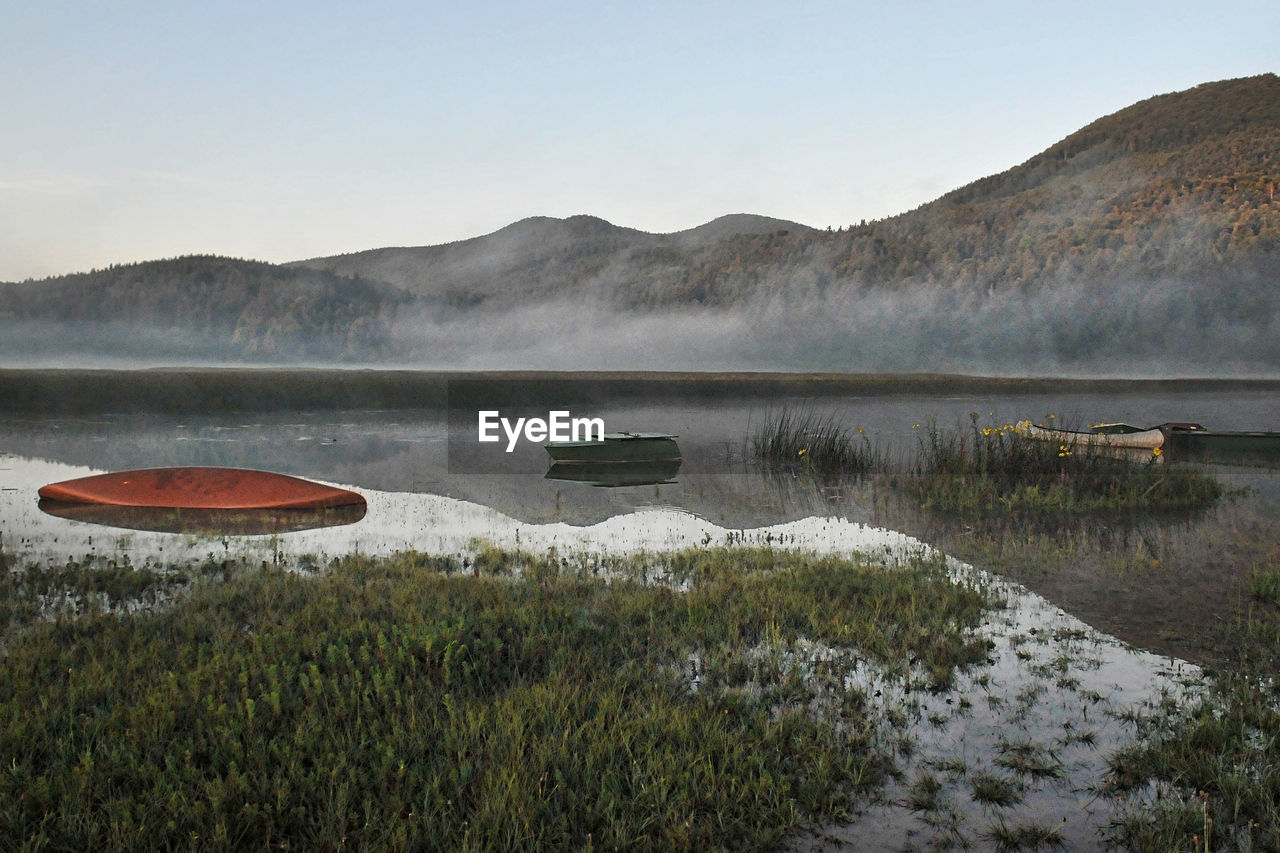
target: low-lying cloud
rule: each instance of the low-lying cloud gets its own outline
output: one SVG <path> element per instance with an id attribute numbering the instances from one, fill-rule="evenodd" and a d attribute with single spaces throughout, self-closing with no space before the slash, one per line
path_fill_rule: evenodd
<path id="1" fill-rule="evenodd" d="M 138 366 L 223 363 L 366 365 L 444 370 L 653 370 L 731 371 L 944 372 L 992 375 L 1153 376 L 1280 376 L 1280 296 L 1257 287 L 1247 302 L 1233 301 L 1198 286 L 1167 281 L 1096 288 L 1085 285 L 1045 287 L 1026 293 L 976 294 L 972 291 L 931 289 L 840 291 L 794 299 L 759 299 L 730 307 L 622 311 L 596 298 L 562 299 L 514 308 L 434 309 L 421 302 L 407 304 L 391 323 L 386 354 L 369 360 L 326 350 L 322 339 L 301 328 L 275 352 L 249 352 L 232 340 L 148 324 L 111 323 L 6 322 L 0 352 L 7 366 Z"/>

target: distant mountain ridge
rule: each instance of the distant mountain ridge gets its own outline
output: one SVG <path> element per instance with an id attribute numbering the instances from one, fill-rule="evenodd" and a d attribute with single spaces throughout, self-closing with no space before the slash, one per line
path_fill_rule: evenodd
<path id="1" fill-rule="evenodd" d="M 723 216 L 701 226 L 671 234 L 654 234 L 612 224 L 597 217 L 581 215 L 566 218 L 530 217 L 483 236 L 436 246 L 386 248 L 296 262 L 289 266 L 323 270 L 340 275 L 357 276 L 384 281 L 421 297 L 427 297 L 455 306 L 475 306 L 486 302 L 508 306 L 527 301 L 578 294 L 596 277 L 621 266 L 645 267 L 655 253 L 698 250 L 730 237 L 792 231 L 802 233 L 814 230 L 805 225 L 763 216 L 736 214 Z"/>
<path id="2" fill-rule="evenodd" d="M 1225 274 L 1230 279 L 1251 279 L 1275 272 L 1280 245 L 1280 77 L 1272 74 L 1199 86 L 1185 92 L 1156 96 L 1097 120 L 1020 165 L 952 191 L 912 212 L 830 233 L 762 217 L 744 218 L 742 227 L 723 228 L 724 219 L 677 235 L 648 235 L 588 217 L 526 220 L 483 238 L 431 249 L 391 250 L 300 262 L 304 266 L 389 281 L 417 294 L 445 295 L 460 304 L 538 302 L 554 295 L 595 298 L 629 310 L 687 305 L 739 305 L 783 295 L 855 294 L 868 287 L 896 290 L 943 287 L 978 293 L 1026 290 L 1086 279 L 1096 285 L 1158 279 L 1174 282 Z"/>
<path id="3" fill-rule="evenodd" d="M 149 351 L 237 361 L 302 360 L 477 368 L 632 368 L 880 370 L 1021 373 L 1208 375 L 1278 375 L 1280 365 L 1280 76 L 1267 74 L 1156 96 L 1094 121 L 1025 162 L 894 217 L 823 230 L 763 216 L 732 215 L 674 234 L 650 234 L 590 216 L 526 218 L 485 236 L 437 246 L 385 248 L 276 265 L 208 258 L 126 266 L 82 275 L 0 286 L 0 330 L 15 329 L 0 353 L 40 349 L 32 329 L 61 342 L 83 338 L 85 355 L 111 350 L 113 335 L 148 341 Z"/>

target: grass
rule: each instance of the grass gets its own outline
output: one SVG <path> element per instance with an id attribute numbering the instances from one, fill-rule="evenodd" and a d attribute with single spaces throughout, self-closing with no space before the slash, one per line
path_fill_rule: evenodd
<path id="1" fill-rule="evenodd" d="M 1228 655 L 1225 666 L 1207 672 L 1202 693 L 1183 707 L 1160 706 L 1135 718 L 1139 738 L 1110 758 L 1107 791 L 1133 799 L 1127 814 L 1111 829 L 1115 841 L 1134 850 L 1280 850 L 1280 687 L 1275 677 L 1280 667 L 1280 619 L 1275 607 L 1274 557 L 1259 561 L 1246 588 L 1256 601 L 1224 623 L 1219 640 Z M 1161 793 L 1153 803 L 1149 793 L 1156 785 Z"/>
<path id="2" fill-rule="evenodd" d="M 945 799 L 941 796 L 942 784 L 938 778 L 928 773 L 920 773 L 910 786 L 903 804 L 912 811 L 937 811 L 945 805 Z"/>
<path id="3" fill-rule="evenodd" d="M 1034 778 L 1062 778 L 1064 774 L 1062 762 L 1049 750 L 1029 741 L 1005 741 L 998 746 L 999 755 L 993 760 L 996 764 L 1021 776 L 1030 776 Z"/>
<path id="4" fill-rule="evenodd" d="M 1203 511 L 1224 495 L 1220 483 L 1193 466 L 1164 464 L 1156 453 L 1141 459 L 1101 446 L 1061 444 L 1034 439 L 1014 425 L 980 427 L 973 413 L 971 428 L 941 429 L 935 420 L 923 426 L 916 461 L 908 466 L 891 462 L 888 454 L 861 432 L 844 425 L 835 414 L 822 415 L 804 408 L 771 413 L 750 438 L 751 454 L 769 470 L 812 475 L 825 482 L 872 474 L 885 474 L 899 492 L 918 501 L 925 510 L 968 519 L 1044 519 L 1056 525 L 1064 519 L 1106 514 L 1113 522 L 1117 514 L 1159 513 L 1163 515 Z"/>
<path id="5" fill-rule="evenodd" d="M 1280 662 L 1280 570 L 1263 543 L 1255 564 L 1242 577 L 1240 613 L 1223 622 L 1221 648 L 1234 662 L 1226 669 L 1207 673 L 1204 694 L 1184 704 L 1165 703 L 1130 718 L 1140 736 L 1109 758 L 1108 793 L 1129 799 L 1127 811 L 1108 829 L 1111 842 L 1126 850 L 1280 850 L 1280 689 L 1274 681 Z M 1096 447 L 1065 446 L 1033 440 L 1010 428 L 980 427 L 975 420 L 972 426 L 947 431 L 932 423 L 921 428 L 918 459 L 909 469 L 885 472 L 897 495 L 926 510 L 929 518 L 963 524 L 970 550 L 1005 548 L 1032 534 L 1031 547 L 1010 547 L 1015 565 L 1072 558 L 1100 520 L 1121 533 L 1094 546 L 1104 556 L 1123 548 L 1125 574 L 1163 572 L 1165 541 L 1153 524 L 1182 519 L 1209 508 L 1225 495 L 1221 485 L 1197 467 L 1115 454 Z M 1022 802 L 1025 785 L 1061 778 L 1066 771 L 1052 749 L 1010 740 L 991 757 L 990 771 L 964 774 L 973 800 L 990 808 L 1010 808 Z M 1062 845 L 1057 829 L 1000 820 L 992 825 L 988 838 L 1002 850 Z M 934 778 L 920 775 L 907 792 L 907 807 L 926 810 L 935 804 Z M 1052 661 L 1040 674 L 1061 689 L 1079 690 L 1079 679 Z M 1057 745 L 1096 743 L 1093 731 L 1067 732 Z M 1020 692 L 1016 701 L 1027 705 L 1035 696 Z M 1109 565 L 1094 555 L 1103 571 Z"/>
<path id="6" fill-rule="evenodd" d="M 857 690 L 841 690 L 844 701 L 826 703 L 828 683 L 843 684 L 839 656 L 805 653 L 817 648 L 904 665 L 913 657 L 930 658 L 944 671 L 986 655 L 985 645 L 967 636 L 991 602 L 982 590 L 952 584 L 941 561 L 920 560 L 900 571 L 852 560 L 816 559 L 764 549 L 693 551 L 662 558 L 615 559 L 611 564 L 486 550 L 476 563 L 407 554 L 385 560 L 349 556 L 308 577 L 273 570 L 189 572 L 186 592 L 164 608 L 127 613 L 95 607 L 7 628 L 2 650 L 7 677 L 0 681 L 0 847 L 99 849 L 175 848 L 468 849 L 775 847 L 803 821 L 842 817 L 852 797 L 882 781 L 892 758 L 876 736 L 882 722 Z M 645 578 L 686 578 L 684 592 Z M 5 594 L 26 601 L 27 588 L 11 585 Z"/>
<path id="7" fill-rule="evenodd" d="M 1061 848 L 1064 842 L 1059 828 L 1049 827 L 1034 823 L 1015 824 L 1011 825 L 1001 820 L 991 826 L 988 836 L 994 843 L 998 851 L 1038 850 L 1046 847 Z"/>
<path id="8" fill-rule="evenodd" d="M 1280 849 L 1280 691 L 1270 678 L 1263 680 L 1257 672 L 1223 671 L 1212 675 L 1207 693 L 1182 712 L 1164 707 L 1138 720 L 1140 739 L 1111 757 L 1108 790 L 1122 794 L 1139 794 L 1154 780 L 1168 789 L 1160 804 L 1144 804 L 1135 818 L 1116 827 L 1117 840 L 1134 849 Z"/>
<path id="9" fill-rule="evenodd" d="M 1032 439 L 1013 426 L 979 427 L 975 414 L 971 429 L 942 430 L 931 421 L 921 435 L 919 459 L 913 470 L 899 481 L 899 487 L 928 509 L 970 518 L 993 515 L 1020 517 L 1047 515 L 1055 517 L 1100 513 L 1193 511 L 1209 507 L 1223 494 L 1219 482 L 1195 468 L 1162 464 L 1154 455 L 1144 462 L 1121 456 L 1100 447 L 1068 445 Z"/>
<path id="10" fill-rule="evenodd" d="M 1250 594 L 1257 599 L 1275 605 L 1280 605 L 1280 569 L 1267 569 L 1257 568 L 1251 578 L 1250 585 Z"/>
<path id="11" fill-rule="evenodd" d="M 976 772 L 969 775 L 972 799 L 985 805 L 1001 807 L 1013 806 L 1023 801 L 1023 788 L 1020 782 L 1012 778 L 984 772 Z"/>
<path id="12" fill-rule="evenodd" d="M 764 424 L 752 434 L 750 441 L 752 455 L 766 466 L 786 472 L 815 474 L 824 479 L 836 479 L 869 474 L 883 470 L 887 464 L 885 455 L 877 449 L 860 429 L 855 432 L 843 425 L 835 414 L 822 415 L 810 409 L 785 409 L 767 416 Z"/>
<path id="13" fill-rule="evenodd" d="M 0 552 L 0 637 L 7 631 L 57 613 L 74 613 L 86 610 L 112 610 L 130 606 L 154 606 L 166 602 L 190 581 L 183 573 L 168 572 L 151 565 L 134 566 L 127 559 L 122 561 L 101 557 L 91 557 L 58 565 L 26 565 L 10 568 Z"/>

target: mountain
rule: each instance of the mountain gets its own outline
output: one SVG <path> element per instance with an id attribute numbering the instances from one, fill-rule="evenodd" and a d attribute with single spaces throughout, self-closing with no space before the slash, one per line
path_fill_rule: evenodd
<path id="1" fill-rule="evenodd" d="M 538 301 L 552 295 L 594 295 L 623 307 L 657 307 L 690 304 L 740 304 L 795 288 L 778 277 L 797 276 L 826 290 L 941 288 L 987 292 L 1019 290 L 1088 280 L 1096 284 L 1150 280 L 1179 281 L 1221 276 L 1250 278 L 1275 272 L 1280 247 L 1280 77 L 1268 74 L 1151 98 L 1092 123 L 1019 166 L 958 189 L 906 214 L 829 233 L 766 217 L 726 217 L 676 235 L 649 235 L 589 217 L 524 220 L 488 236 L 443 246 L 417 249 L 388 249 L 300 262 L 303 266 L 390 281 L 414 293 L 445 296 L 459 303 Z"/>
<path id="2" fill-rule="evenodd" d="M 977 284 L 993 289 L 1088 280 L 1175 279 L 1275 270 L 1280 248 L 1280 207 L 1275 198 L 1280 180 L 1280 77 L 1269 75 L 1201 86 L 1189 91 L 1152 98 L 1094 122 L 1017 167 L 956 190 L 911 213 L 854 232 L 849 261 L 837 267 L 841 273 L 889 283 L 901 279 Z"/>
<path id="3" fill-rule="evenodd" d="M 379 249 L 276 266 L 223 259 L 185 259 L 0 287 L 0 326 L 18 331 L 0 341 L 0 354 L 39 340 L 82 319 L 117 330 L 146 326 L 148 352 L 237 360 L 300 359 L 473 368 L 630 368 L 884 370 L 1060 374 L 1277 375 L 1280 367 L 1280 77 L 1266 74 L 1149 98 L 1090 124 L 1024 162 L 894 217 L 824 231 L 761 216 L 733 215 L 674 234 L 649 234 L 588 216 L 524 219 L 489 235 L 439 246 Z"/>
<path id="4" fill-rule="evenodd" d="M 392 319 L 412 297 L 387 284 L 311 270 L 292 269 L 265 263 L 207 256 L 193 256 L 119 266 L 36 282 L 0 285 L 0 328 L 5 329 L 2 351 L 12 360 L 46 352 L 58 358 L 80 356 L 177 362 L 224 361 L 300 362 L 311 359 L 368 360 L 393 355 Z"/>
<path id="5" fill-rule="evenodd" d="M 703 249 L 730 237 L 786 231 L 809 232 L 809 227 L 768 217 L 739 214 L 724 216 L 696 228 L 667 235 L 657 235 L 614 225 L 596 217 L 581 215 L 563 219 L 531 217 L 484 236 L 439 246 L 380 249 L 297 262 L 291 266 L 385 281 L 414 294 L 457 307 L 504 307 L 573 295 L 600 295 L 596 286 L 601 280 L 633 270 L 641 277 L 668 256 Z"/>

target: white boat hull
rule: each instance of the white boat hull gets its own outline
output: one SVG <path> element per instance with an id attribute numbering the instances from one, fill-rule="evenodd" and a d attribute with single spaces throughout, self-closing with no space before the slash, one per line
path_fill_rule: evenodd
<path id="1" fill-rule="evenodd" d="M 1032 424 L 1027 426 L 1027 434 L 1032 438 L 1054 442 L 1069 446 L 1093 446 L 1153 449 L 1161 447 L 1165 439 L 1163 431 L 1156 428 L 1127 433 L 1088 433 L 1065 430 L 1051 429 Z"/>

